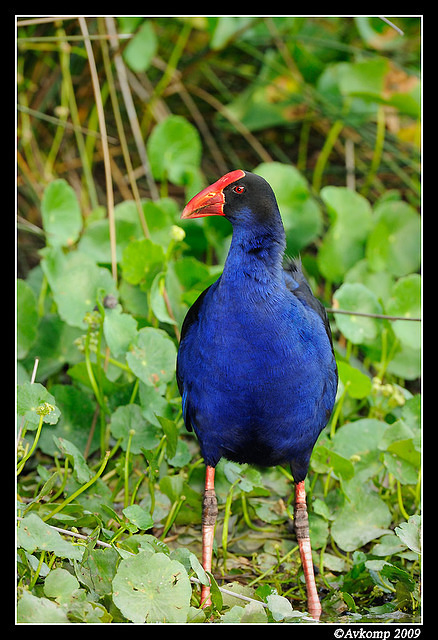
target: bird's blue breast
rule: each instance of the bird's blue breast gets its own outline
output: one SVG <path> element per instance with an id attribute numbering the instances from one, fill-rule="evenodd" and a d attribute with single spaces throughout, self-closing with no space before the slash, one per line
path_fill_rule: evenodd
<path id="1" fill-rule="evenodd" d="M 222 277 L 206 293 L 197 316 L 184 335 L 178 354 L 178 375 L 182 383 L 183 409 L 187 426 L 192 426 L 200 442 L 201 450 L 206 464 L 214 466 L 222 456 L 236 461 L 269 466 L 283 462 L 295 463 L 297 474 L 305 473 L 312 448 L 332 409 L 336 392 L 336 368 L 330 342 L 322 320 L 314 310 L 305 306 L 280 281 L 268 290 L 265 284 L 259 286 L 250 278 L 242 276 L 242 282 L 227 282 Z"/>

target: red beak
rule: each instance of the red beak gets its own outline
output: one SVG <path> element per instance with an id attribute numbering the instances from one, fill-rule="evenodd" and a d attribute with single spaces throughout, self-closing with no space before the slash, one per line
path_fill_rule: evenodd
<path id="1" fill-rule="evenodd" d="M 223 193 L 223 189 L 230 184 L 245 176 L 244 170 L 236 170 L 226 174 L 213 184 L 205 188 L 190 200 L 183 210 L 181 217 L 183 219 L 204 217 L 205 216 L 219 215 L 224 216 L 223 207 L 225 201 L 225 197 Z"/>

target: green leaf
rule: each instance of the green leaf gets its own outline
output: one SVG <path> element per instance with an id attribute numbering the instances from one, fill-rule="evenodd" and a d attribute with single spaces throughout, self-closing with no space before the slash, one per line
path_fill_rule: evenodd
<path id="1" fill-rule="evenodd" d="M 95 411 L 95 407 L 90 397 L 84 390 L 72 385 L 52 385 L 51 390 L 61 414 L 55 428 L 48 430 L 43 430 L 38 445 L 41 450 L 48 455 L 54 456 L 58 451 L 53 438 L 65 439 L 70 442 L 80 451 L 84 451 L 90 436 L 90 431 Z M 99 430 L 96 429 L 89 447 L 90 454 L 100 447 Z"/>
<path id="2" fill-rule="evenodd" d="M 330 449 L 322 445 L 318 445 L 315 449 L 313 463 L 325 466 L 324 472 L 327 472 L 331 469 L 337 476 L 347 480 L 351 479 L 354 475 L 354 467 L 351 461 L 347 458 L 333 450 Z"/>
<path id="3" fill-rule="evenodd" d="M 84 457 L 74 444 L 62 438 L 54 438 L 57 444 L 59 449 L 64 456 L 68 458 L 74 469 L 74 475 L 79 484 L 84 484 L 90 480 L 94 475 L 89 468 Z"/>
<path id="4" fill-rule="evenodd" d="M 72 593 L 79 588 L 79 581 L 68 571 L 61 568 L 56 568 L 49 573 L 44 582 L 44 592 L 47 597 L 56 599 L 59 603 L 68 602 L 71 600 Z"/>
<path id="5" fill-rule="evenodd" d="M 348 493 L 348 498 L 334 520 L 332 526 L 331 531 L 336 544 L 345 551 L 352 551 L 358 549 L 372 540 L 388 533 L 391 522 L 391 512 L 385 503 L 377 496 L 364 487 L 355 478 L 344 485 Z"/>
<path id="6" fill-rule="evenodd" d="M 333 297 L 338 304 L 338 308 L 345 310 L 369 313 L 381 314 L 383 311 L 381 306 L 375 295 L 364 285 L 360 283 L 345 283 L 338 288 Z M 381 326 L 381 321 L 370 317 L 365 317 L 345 314 L 336 314 L 336 323 L 339 329 L 344 335 L 348 339 L 354 344 L 372 344 L 380 334 Z"/>
<path id="7" fill-rule="evenodd" d="M 134 374 L 144 383 L 151 386 L 156 386 L 164 382 L 168 382 L 174 377 L 176 362 L 176 347 L 165 331 L 149 327 L 145 327 L 139 331 L 135 342 L 126 356 L 128 364 Z"/>
<path id="8" fill-rule="evenodd" d="M 388 302 L 386 308 L 386 312 L 390 315 L 394 315 L 409 318 L 421 316 L 421 276 L 418 274 L 411 274 L 399 279 L 392 288 L 391 297 Z M 420 349 L 421 345 L 421 322 L 397 320 L 392 323 L 392 327 L 398 339 L 406 346 L 415 349 Z"/>
<path id="9" fill-rule="evenodd" d="M 157 50 L 158 44 L 154 29 L 150 20 L 146 20 L 141 26 L 139 30 L 135 35 L 133 39 L 129 41 L 123 52 L 123 57 L 125 61 L 132 70 L 136 72 L 144 72 L 149 66 Z"/>
<path id="10" fill-rule="evenodd" d="M 164 259 L 164 252 L 162 247 L 148 239 L 132 241 L 123 251 L 122 262 L 122 266 L 123 278 L 129 283 L 134 285 L 146 281 L 150 284 L 158 271 L 162 270 Z"/>
<path id="11" fill-rule="evenodd" d="M 339 378 L 347 388 L 348 394 L 353 398 L 360 399 L 365 397 L 370 393 L 372 385 L 371 378 L 363 373 L 358 369 L 345 362 L 339 361 L 338 364 L 338 368 Z"/>
<path id="12" fill-rule="evenodd" d="M 97 263 L 104 264 L 110 264 L 112 260 L 110 237 L 110 231 L 108 217 L 103 220 L 99 220 L 92 222 L 87 226 L 82 235 L 78 244 L 78 249 L 83 253 L 87 255 Z M 135 219 L 118 219 L 116 214 L 124 211 L 121 205 L 134 203 L 127 203 L 121 203 L 114 208 L 115 220 L 115 234 L 117 239 L 116 248 L 116 262 L 121 263 L 123 252 L 132 240 L 141 234 L 141 228 L 138 219 L 138 214 L 135 210 Z"/>
<path id="13" fill-rule="evenodd" d="M 116 575 L 113 581 L 113 600 L 124 616 L 129 620 L 136 623 L 158 623 L 162 622 L 175 623 L 185 623 L 190 606 L 191 591 L 191 585 L 184 566 L 179 562 L 171 559 L 163 553 L 156 553 L 152 555 L 148 552 L 142 551 L 135 556 L 124 559 L 120 562 Z"/>
<path id="14" fill-rule="evenodd" d="M 388 60 L 385 58 L 380 58 L 376 57 L 369 60 L 362 61 L 355 63 L 341 63 L 339 66 L 339 86 L 342 94 L 349 96 L 358 96 L 372 98 L 381 98 L 384 87 L 385 76 L 388 70 Z"/>
<path id="15" fill-rule="evenodd" d="M 241 465 L 231 461 L 226 461 L 223 465 L 223 469 L 225 476 L 230 483 L 233 484 L 237 482 L 238 489 L 244 492 L 251 492 L 256 487 L 262 487 L 262 479 L 259 471 L 247 465 Z"/>
<path id="16" fill-rule="evenodd" d="M 288 599 L 282 596 L 275 594 L 267 595 L 266 602 L 271 613 L 275 621 L 278 622 L 278 621 L 292 617 L 294 612 L 291 604 Z"/>
<path id="17" fill-rule="evenodd" d="M 319 250 L 317 259 L 319 268 L 322 274 L 332 282 L 341 282 L 346 272 L 355 264 L 364 257 L 365 247 L 365 242 L 372 224 L 372 215 L 370 203 L 361 195 L 347 188 L 329 186 L 321 189 L 321 197 L 326 205 L 330 216 L 333 221 L 331 226 L 324 237 Z"/>
<path id="18" fill-rule="evenodd" d="M 161 426 L 166 437 L 167 443 L 166 445 L 168 457 L 172 458 L 176 453 L 178 441 L 178 430 L 174 421 L 168 419 L 157 415 L 157 418 Z"/>
<path id="19" fill-rule="evenodd" d="M 415 485 L 418 480 L 418 466 L 414 465 L 399 455 L 394 450 L 384 451 L 383 458 L 385 466 L 392 475 L 402 484 L 406 484 Z M 412 441 L 406 441 L 410 443 L 407 446 L 407 451 L 412 451 Z M 394 445 L 390 447 L 393 449 Z"/>
<path id="20" fill-rule="evenodd" d="M 43 270 L 47 277 L 61 318 L 69 325 L 82 328 L 86 326 L 83 320 L 86 313 L 93 310 L 97 301 L 98 293 L 103 297 L 109 294 L 116 295 L 116 285 L 109 270 L 105 268 L 98 267 L 92 259 L 79 251 L 73 251 L 65 256 L 57 249 L 43 250 L 44 257 L 41 263 Z"/>
<path id="21" fill-rule="evenodd" d="M 54 181 L 48 185 L 44 192 L 43 199 L 41 205 L 42 223 L 47 236 L 47 243 L 51 246 L 64 247 L 71 246 L 78 239 L 82 226 L 82 218 L 79 204 L 74 190 L 68 184 L 64 179 Z"/>
<path id="22" fill-rule="evenodd" d="M 132 523 L 136 525 L 139 529 L 144 530 L 148 530 L 153 526 L 154 522 L 151 514 L 140 506 L 135 504 L 133 504 L 123 509 L 123 513 L 128 519 Z"/>
<path id="23" fill-rule="evenodd" d="M 175 321 L 169 314 L 163 295 L 166 277 L 166 272 L 161 272 L 155 277 L 150 290 L 150 305 L 153 312 L 157 319 L 161 322 L 172 324 L 175 324 Z"/>
<path id="24" fill-rule="evenodd" d="M 85 550 L 83 561 L 80 566 L 76 568 L 76 574 L 81 583 L 85 585 L 100 596 L 109 595 L 112 591 L 112 581 L 115 574 L 117 562 L 119 556 L 116 550 L 112 548 L 95 548 Z"/>
<path id="25" fill-rule="evenodd" d="M 191 552 L 187 549 L 182 547 L 179 547 L 171 552 L 170 557 L 172 560 L 176 560 L 183 564 L 188 574 L 193 570 L 198 578 L 202 584 L 207 586 L 209 585 L 209 581 L 205 571 L 195 554 Z"/>
<path id="26" fill-rule="evenodd" d="M 385 201 L 375 209 L 376 224 L 370 233 L 367 241 L 366 252 L 370 267 L 375 271 L 388 271 L 397 277 L 403 276 L 417 271 L 420 267 L 421 253 L 421 224 L 420 217 L 415 209 L 405 202 L 401 201 Z"/>
<path id="27" fill-rule="evenodd" d="M 17 622 L 21 623 L 42 624 L 52 623 L 59 624 L 64 624 L 69 622 L 65 610 L 57 604 L 46 598 L 38 598 L 28 591 L 24 590 L 22 596 L 19 601 L 17 607 Z"/>
<path id="28" fill-rule="evenodd" d="M 121 448 L 126 451 L 131 430 L 133 433 L 131 443 L 131 452 L 135 454 L 141 453 L 141 449 L 153 449 L 159 444 L 159 433 L 157 427 L 147 422 L 144 418 L 140 406 L 131 403 L 130 405 L 120 406 L 115 410 L 111 417 L 110 426 L 111 433 L 115 439 L 122 438 Z"/>
<path id="29" fill-rule="evenodd" d="M 103 325 L 103 329 L 106 342 L 112 354 L 117 357 L 126 353 L 137 335 L 137 321 L 130 315 L 122 312 L 122 306 L 118 305 L 113 309 L 106 309 Z"/>
<path id="30" fill-rule="evenodd" d="M 411 516 L 407 522 L 402 522 L 399 526 L 395 528 L 395 533 L 403 543 L 416 553 L 421 553 L 421 517 L 418 515 Z"/>
<path id="31" fill-rule="evenodd" d="M 347 458 L 349 458 L 354 455 L 362 455 L 374 450 L 379 450 L 381 439 L 388 425 L 384 422 L 376 419 L 363 418 L 352 422 L 347 423 L 338 429 L 333 438 L 332 449 Z"/>
<path id="32" fill-rule="evenodd" d="M 38 322 L 37 301 L 32 289 L 23 279 L 17 279 L 16 291 L 17 307 L 17 355 L 18 359 L 24 358 L 35 341 L 37 336 Z"/>
<path id="33" fill-rule="evenodd" d="M 45 550 L 55 553 L 58 557 L 80 560 L 82 559 L 83 548 L 63 539 L 58 532 L 45 523 L 35 513 L 31 513 L 24 517 L 19 524 L 17 536 L 19 545 L 31 554 L 37 549 L 41 551 Z"/>
<path id="34" fill-rule="evenodd" d="M 187 184 L 193 171 L 198 169 L 200 163 L 202 148 L 200 137 L 197 129 L 182 116 L 171 115 L 155 126 L 147 142 L 147 148 L 153 174 L 156 179 L 162 181 L 168 179 L 173 183 L 181 186 Z"/>
<path id="35" fill-rule="evenodd" d="M 72 327 L 62 321 L 58 314 L 52 313 L 43 317 L 38 324 L 37 337 L 24 362 L 23 363 L 29 371 L 34 363 L 35 357 L 39 357 L 39 361 L 36 378 L 37 381 L 45 380 L 50 376 L 58 372 L 67 363 L 71 365 L 83 360 L 83 356 L 78 349 L 74 341 L 82 335 L 83 331 L 76 327 Z"/>
<path id="36" fill-rule="evenodd" d="M 182 474 L 180 474 L 169 476 L 164 476 L 160 481 L 160 490 L 173 502 L 177 501 L 182 495 L 184 490 L 184 478 Z"/>
<path id="37" fill-rule="evenodd" d="M 56 424 L 60 415 L 60 411 L 56 406 L 55 398 L 51 395 L 43 385 L 36 383 L 25 382 L 17 387 L 17 412 L 19 416 L 23 416 L 27 424 L 27 429 L 37 429 L 40 419 L 39 408 L 46 403 L 54 408 L 53 410 L 43 416 L 43 423 L 52 424 Z"/>
<path id="38" fill-rule="evenodd" d="M 223 48 L 233 36 L 251 22 L 252 17 L 222 16 L 216 17 L 209 18 L 210 28 L 212 28 L 212 35 L 210 41 L 210 47 L 214 50 L 219 50 Z"/>

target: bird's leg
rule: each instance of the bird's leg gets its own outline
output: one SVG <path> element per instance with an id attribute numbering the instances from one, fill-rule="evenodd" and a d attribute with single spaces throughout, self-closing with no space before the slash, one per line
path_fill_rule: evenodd
<path id="1" fill-rule="evenodd" d="M 321 613 L 321 606 L 317 592 L 314 574 L 311 545 L 309 533 L 308 518 L 306 500 L 306 495 L 304 481 L 300 481 L 295 486 L 294 524 L 297 540 L 299 545 L 301 560 L 305 578 L 308 600 L 308 609 L 310 614 L 314 619 L 319 620 Z"/>
<path id="2" fill-rule="evenodd" d="M 217 506 L 217 501 L 215 493 L 214 484 L 215 468 L 210 466 L 206 466 L 205 487 L 202 509 L 202 564 L 205 571 L 211 573 L 213 545 L 215 524 L 218 511 Z M 204 607 L 211 605 L 210 590 L 210 586 L 206 586 L 202 585 L 201 592 L 201 605 Z"/>

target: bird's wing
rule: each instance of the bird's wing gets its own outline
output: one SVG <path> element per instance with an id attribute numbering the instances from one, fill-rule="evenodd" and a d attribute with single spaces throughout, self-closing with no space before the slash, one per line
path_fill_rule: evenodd
<path id="1" fill-rule="evenodd" d="M 298 258 L 296 259 L 288 259 L 284 266 L 284 274 L 286 286 L 293 294 L 298 299 L 306 306 L 311 308 L 322 320 L 331 344 L 332 340 L 331 331 L 327 314 L 325 308 L 319 300 L 314 296 L 310 286 L 305 277 L 302 270 L 301 260 Z"/>
<path id="2" fill-rule="evenodd" d="M 189 310 L 184 320 L 181 330 L 180 348 L 190 328 L 198 319 L 204 299 L 212 285 L 211 285 L 205 289 L 193 304 Z M 184 383 L 181 368 L 181 348 L 178 354 L 176 370 L 176 376 L 178 388 L 182 399 L 182 404 L 183 416 L 187 430 L 191 431 L 192 427 L 190 417 L 187 408 L 187 389 L 184 388 Z"/>

